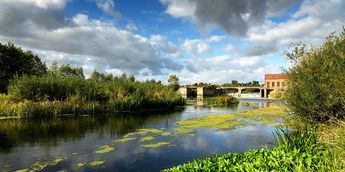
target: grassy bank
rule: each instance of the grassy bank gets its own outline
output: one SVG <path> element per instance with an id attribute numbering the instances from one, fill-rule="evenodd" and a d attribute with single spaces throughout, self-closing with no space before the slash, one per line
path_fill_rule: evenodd
<path id="1" fill-rule="evenodd" d="M 97 81 L 76 77 L 65 77 L 50 75 L 42 76 L 27 76 L 17 77 L 12 80 L 8 89 L 8 95 L 0 94 L 0 116 L 38 117 L 49 116 L 54 116 L 60 114 L 79 114 L 92 113 L 107 112 L 128 111 L 142 109 L 149 109 L 170 108 L 186 104 L 180 95 L 170 88 L 159 83 L 141 82 L 124 79 L 120 79 L 108 81 Z"/>
<path id="2" fill-rule="evenodd" d="M 290 131 L 284 130 L 282 135 L 278 131 L 276 137 L 279 143 L 279 146 L 266 149 L 251 150 L 243 153 L 229 153 L 224 155 L 211 157 L 180 165 L 164 170 L 165 172 L 172 171 L 335 171 L 341 168 L 341 164 L 331 149 L 328 149 L 327 145 L 319 143 L 317 140 L 317 135 L 314 129 L 299 129 L 294 131 Z"/>

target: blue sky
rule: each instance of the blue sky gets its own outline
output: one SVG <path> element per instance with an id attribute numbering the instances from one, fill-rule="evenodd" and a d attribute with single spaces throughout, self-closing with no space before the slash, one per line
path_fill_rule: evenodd
<path id="1" fill-rule="evenodd" d="M 246 82 L 257 80 L 262 81 L 265 73 L 281 73 L 282 69 L 289 66 L 283 53 L 293 43 L 301 42 L 314 45 L 318 45 L 323 42 L 328 34 L 334 31 L 340 32 L 345 20 L 345 2 L 340 0 L 323 1 L 319 0 L 279 0 L 275 1 L 267 0 L 258 1 L 254 0 L 241 1 L 231 0 L 122 0 L 1 0 L 0 5 L 0 43 L 12 42 L 39 55 L 49 66 L 54 60 L 61 64 L 67 63 L 77 66 L 82 66 L 86 75 L 95 69 L 102 72 L 118 75 L 124 72 L 135 75 L 140 80 L 152 79 L 161 80 L 165 83 L 170 73 L 178 76 L 182 84 L 189 84 L 197 82 L 223 83 L 235 80 Z"/>

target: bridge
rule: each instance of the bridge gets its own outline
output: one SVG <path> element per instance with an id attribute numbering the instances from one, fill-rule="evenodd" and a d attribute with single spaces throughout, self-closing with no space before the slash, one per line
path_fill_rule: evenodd
<path id="1" fill-rule="evenodd" d="M 231 90 L 237 90 L 237 95 L 234 96 L 239 97 L 241 97 L 242 93 L 243 90 L 248 89 L 255 89 L 259 90 L 259 97 L 267 97 L 267 95 L 270 90 L 263 86 L 239 86 L 237 87 L 233 86 L 228 87 L 220 86 L 208 86 L 210 87 L 204 86 L 184 86 L 179 88 L 178 93 L 179 91 L 183 98 L 189 98 L 196 97 L 197 99 L 201 99 L 209 97 L 219 96 L 220 95 L 229 94 L 228 91 Z"/>

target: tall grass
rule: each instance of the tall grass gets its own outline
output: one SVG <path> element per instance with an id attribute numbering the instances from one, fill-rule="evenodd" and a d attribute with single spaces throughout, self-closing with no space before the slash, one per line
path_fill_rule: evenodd
<path id="1" fill-rule="evenodd" d="M 99 81 L 95 81 L 78 77 L 64 77 L 53 75 L 46 75 L 41 77 L 35 76 L 26 76 L 16 77 L 12 80 L 8 89 L 8 95 L 3 95 L 0 98 L 0 115 L 5 116 L 13 115 L 18 116 L 53 116 L 59 114 L 69 113 L 78 114 L 87 113 L 110 112 L 156 108 L 172 108 L 181 105 L 185 103 L 181 96 L 168 87 L 160 84 L 154 83 L 136 82 L 125 79 L 121 79 L 103 82 Z"/>
<path id="2" fill-rule="evenodd" d="M 306 128 L 298 128 L 294 130 L 277 130 L 275 134 L 279 146 L 265 149 L 263 148 L 242 153 L 230 153 L 220 156 L 215 156 L 173 167 L 163 171 L 335 171 L 343 166 L 342 165 L 333 152 L 332 152 L 323 144 L 318 143 L 317 136 L 315 128 L 304 127 Z"/>
<path id="3" fill-rule="evenodd" d="M 207 104 L 211 105 L 227 105 L 240 103 L 238 102 L 240 101 L 236 98 L 231 96 L 216 96 L 218 97 L 207 98 L 202 101 L 209 103 Z"/>

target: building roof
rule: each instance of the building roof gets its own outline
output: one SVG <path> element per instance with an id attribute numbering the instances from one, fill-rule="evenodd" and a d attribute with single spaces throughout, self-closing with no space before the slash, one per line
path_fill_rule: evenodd
<path id="1" fill-rule="evenodd" d="M 287 79 L 287 74 L 265 74 L 265 80 L 270 79 Z"/>

